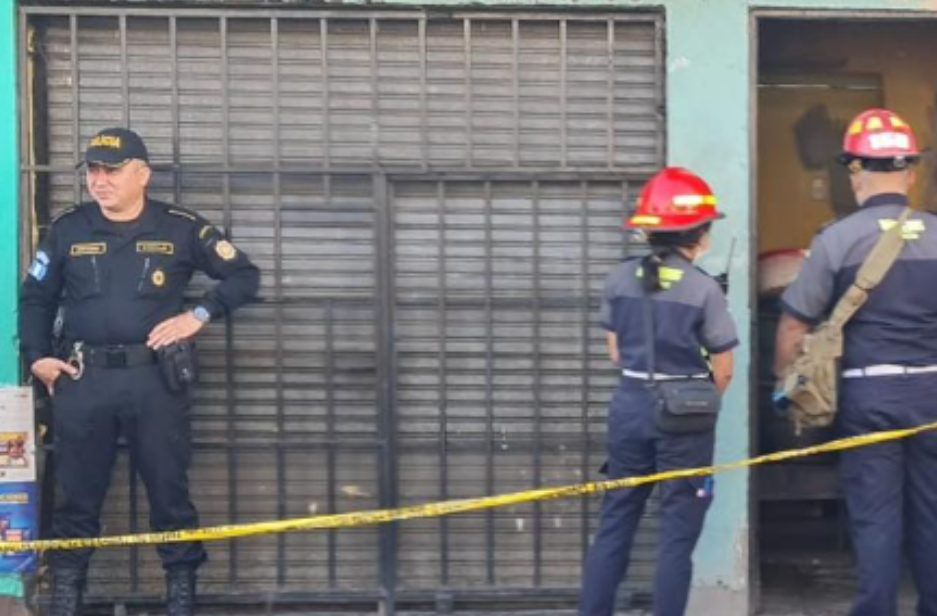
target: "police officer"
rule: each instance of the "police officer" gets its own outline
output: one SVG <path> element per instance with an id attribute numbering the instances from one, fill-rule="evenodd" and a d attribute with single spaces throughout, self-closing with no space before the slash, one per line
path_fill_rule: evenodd
<path id="1" fill-rule="evenodd" d="M 916 212 L 904 225 L 905 246 L 897 261 L 845 327 L 837 429 L 844 436 L 911 427 L 937 420 L 937 216 Z M 841 469 L 851 534 L 858 563 L 858 593 L 850 614 L 854 616 L 896 616 L 903 541 L 907 540 L 911 565 L 920 595 L 917 616 L 937 616 L 937 457 L 937 434 L 930 433 L 905 440 L 842 452 Z M 776 371 L 779 375 L 792 360 L 806 332 L 823 318 L 849 286 L 883 230 L 894 223 L 906 206 L 915 178 L 913 167 L 920 155 L 912 129 L 894 113 L 883 109 L 871 109 L 857 116 L 848 126 L 840 161 L 847 166 L 859 210 L 825 227 L 817 235 L 797 280 L 783 293 L 777 339 Z"/>
<path id="2" fill-rule="evenodd" d="M 256 297 L 260 271 L 216 228 L 196 213 L 148 198 L 146 191 L 151 175 L 147 150 L 139 135 L 129 130 L 111 127 L 92 137 L 85 153 L 87 188 L 94 200 L 66 210 L 52 224 L 33 261 L 21 289 L 19 330 L 22 354 L 34 377 L 46 386 L 54 401 L 55 471 L 62 493 L 52 518 L 53 538 L 78 538 L 99 536 L 101 507 L 107 492 L 120 434 L 126 438 L 132 462 L 147 488 L 152 529 L 162 531 L 197 527 L 198 515 L 190 500 L 187 475 L 191 454 L 189 415 L 193 359 L 186 343 L 212 319 L 222 318 Z M 195 571 L 206 557 L 201 543 L 164 544 L 157 548 L 166 572 L 168 614 L 184 616 L 194 613 Z M 54 551 L 49 555 L 53 577 L 52 616 L 79 615 L 91 550 Z M 184 309 L 183 292 L 196 269 L 220 281 L 191 309 Z M 63 313 L 61 353 L 53 344 L 53 325 L 60 307 Z"/>
<path id="3" fill-rule="evenodd" d="M 710 223 L 720 217 L 712 191 L 701 178 L 682 168 L 666 168 L 653 177 L 641 192 L 635 215 L 628 220 L 627 227 L 646 231 L 652 251 L 645 259 L 628 259 L 611 271 L 606 280 L 601 315 L 610 357 L 623 373 L 610 405 L 607 473 L 610 480 L 645 475 L 660 471 L 709 465 L 713 460 L 714 430 L 678 435 L 660 430 L 653 416 L 657 398 L 650 381 L 645 300 L 648 293 L 654 310 L 654 380 L 681 378 L 713 379 L 720 395 L 731 381 L 736 333 L 721 286 L 692 263 L 710 247 Z M 683 479 L 660 484 L 660 534 L 654 593 L 654 616 L 682 616 L 686 608 L 692 572 L 691 557 L 712 497 L 710 479 Z M 651 485 L 608 492 L 602 504 L 599 527 L 586 559 L 580 603 L 580 616 L 611 616 L 614 611 L 616 590 L 627 572 L 634 535 L 652 489 Z"/>

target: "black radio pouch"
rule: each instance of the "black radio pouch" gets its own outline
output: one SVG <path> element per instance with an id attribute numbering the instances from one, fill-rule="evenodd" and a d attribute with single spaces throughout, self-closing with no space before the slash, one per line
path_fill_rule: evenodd
<path id="1" fill-rule="evenodd" d="M 721 404 L 721 398 L 714 383 L 707 379 L 678 380 L 654 382 L 657 396 L 655 411 L 655 422 L 661 431 L 668 434 L 684 434 L 710 431 L 715 429 Z"/>
<path id="2" fill-rule="evenodd" d="M 198 366 L 196 350 L 193 342 L 185 340 L 160 348 L 158 352 L 159 363 L 164 380 L 168 388 L 174 393 L 180 393 L 188 391 L 198 379 Z"/>

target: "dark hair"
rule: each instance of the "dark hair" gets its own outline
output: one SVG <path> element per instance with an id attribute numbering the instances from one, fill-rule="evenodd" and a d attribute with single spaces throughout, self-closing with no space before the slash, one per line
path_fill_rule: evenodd
<path id="1" fill-rule="evenodd" d="M 660 269 L 665 258 L 672 254 L 676 253 L 679 248 L 692 248 L 699 244 L 702 238 L 711 229 L 711 222 L 689 230 L 673 232 L 648 232 L 648 242 L 651 249 L 650 253 L 642 259 L 643 283 L 646 293 L 655 293 L 663 289 L 660 278 Z"/>

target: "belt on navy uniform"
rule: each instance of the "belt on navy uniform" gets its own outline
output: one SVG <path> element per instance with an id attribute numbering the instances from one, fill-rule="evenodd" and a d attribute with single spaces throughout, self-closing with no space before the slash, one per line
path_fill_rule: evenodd
<path id="1" fill-rule="evenodd" d="M 654 380 L 658 380 L 662 381 L 667 380 L 707 379 L 709 378 L 709 373 L 702 373 L 691 375 L 674 375 L 658 373 L 654 373 Z M 650 380 L 650 376 L 647 372 L 635 371 L 628 369 L 623 369 L 622 374 L 624 377 L 643 380 Z"/>
<path id="2" fill-rule="evenodd" d="M 899 375 L 907 375 L 933 373 L 937 373 L 937 365 L 923 366 L 908 366 L 888 364 L 883 364 L 845 370 L 842 374 L 843 378 L 854 378 Z"/>
<path id="3" fill-rule="evenodd" d="M 156 352 L 144 344 L 95 346 L 86 344 L 82 346 L 83 362 L 88 366 L 107 368 L 124 368 L 157 363 L 158 359 Z"/>

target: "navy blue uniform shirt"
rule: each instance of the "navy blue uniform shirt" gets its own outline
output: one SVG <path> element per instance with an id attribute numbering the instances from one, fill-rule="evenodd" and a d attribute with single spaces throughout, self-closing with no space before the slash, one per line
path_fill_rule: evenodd
<path id="1" fill-rule="evenodd" d="M 158 323 L 182 313 L 184 306 L 184 291 L 194 272 L 199 269 L 220 282 L 199 301 L 215 318 L 223 316 L 255 298 L 259 284 L 259 270 L 211 224 L 193 212 L 148 198 L 141 216 L 133 222 L 115 223 L 105 218 L 96 202 L 85 203 L 66 211 L 53 222 L 49 233 L 39 248 L 22 285 L 19 308 L 21 349 L 27 365 L 53 354 L 51 334 L 58 307 L 64 307 L 63 340 L 82 341 L 92 345 L 138 344 L 145 342 L 150 332 Z"/>
<path id="2" fill-rule="evenodd" d="M 704 351 L 713 354 L 729 351 L 738 344 L 735 326 L 729 313 L 725 296 L 718 282 L 697 268 L 680 255 L 670 254 L 660 267 L 660 277 L 664 289 L 652 295 L 655 324 L 655 372 L 670 375 L 696 375 L 710 372 Z M 616 333 L 621 368 L 648 373 L 643 283 L 640 258 L 625 260 L 611 271 L 606 280 L 601 313 L 601 324 L 607 330 Z"/>
<path id="3" fill-rule="evenodd" d="M 915 212 L 904 225 L 905 245 L 899 257 L 878 287 L 871 291 L 867 302 L 856 313 L 844 328 L 843 370 L 883 364 L 914 366 L 937 365 L 937 216 L 924 212 Z M 781 304 L 782 311 L 805 323 L 815 324 L 827 317 L 837 301 L 854 281 L 857 271 L 885 229 L 894 224 L 908 203 L 907 197 L 900 194 L 880 194 L 868 199 L 859 210 L 827 226 L 816 235 L 798 278 L 783 294 Z"/>

